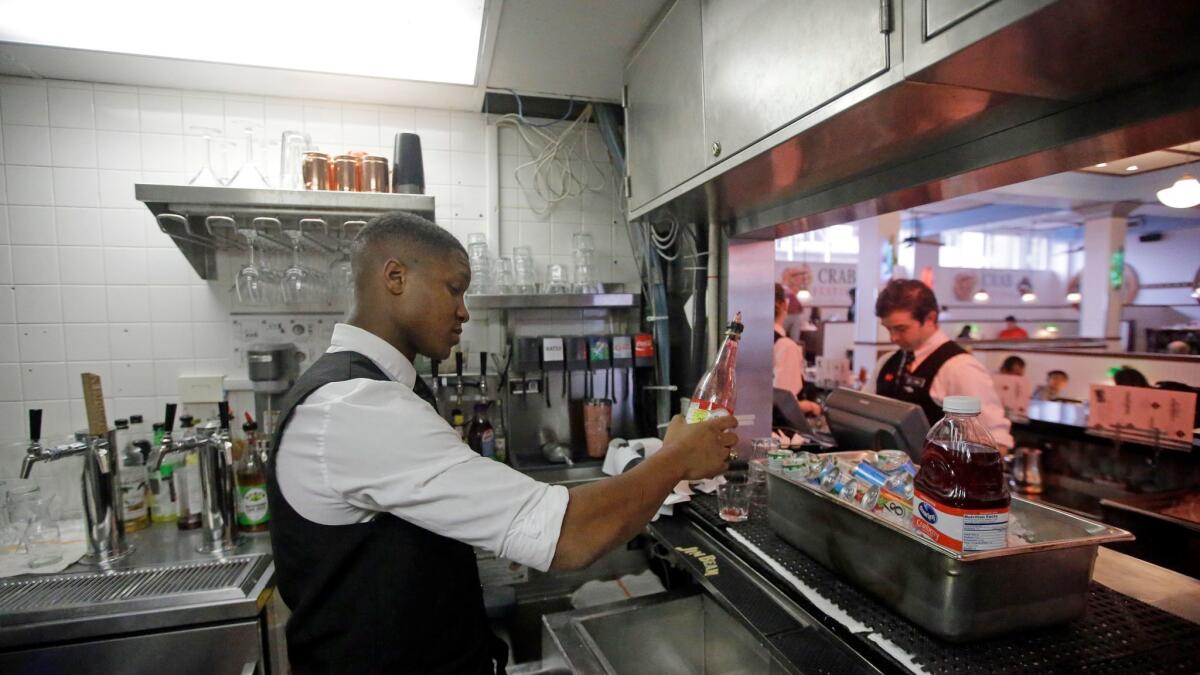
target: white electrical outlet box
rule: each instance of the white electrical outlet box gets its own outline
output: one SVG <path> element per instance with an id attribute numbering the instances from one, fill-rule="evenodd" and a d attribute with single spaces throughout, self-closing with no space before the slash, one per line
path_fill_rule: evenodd
<path id="1" fill-rule="evenodd" d="M 178 380 L 179 396 L 180 403 L 184 404 L 191 403 L 213 403 L 225 400 L 225 395 L 223 383 L 225 377 L 219 375 L 215 376 L 179 376 Z"/>

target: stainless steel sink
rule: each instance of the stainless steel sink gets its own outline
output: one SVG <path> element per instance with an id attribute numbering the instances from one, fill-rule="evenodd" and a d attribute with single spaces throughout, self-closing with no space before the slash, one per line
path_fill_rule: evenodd
<path id="1" fill-rule="evenodd" d="M 705 594 L 693 590 L 682 593 L 664 593 L 602 606 L 549 615 L 543 619 L 543 663 L 548 667 L 564 668 L 575 673 L 656 673 L 660 674 L 727 673 L 779 673 L 786 672 L 750 632 Z"/>
<path id="2" fill-rule="evenodd" d="M 588 483 L 608 477 L 602 473 L 599 463 L 581 466 L 558 466 L 543 468 L 535 468 L 521 469 L 521 471 L 539 481 L 559 485 L 570 487 Z"/>

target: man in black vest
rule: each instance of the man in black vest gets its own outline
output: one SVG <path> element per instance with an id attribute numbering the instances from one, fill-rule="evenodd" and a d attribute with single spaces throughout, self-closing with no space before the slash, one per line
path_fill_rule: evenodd
<path id="1" fill-rule="evenodd" d="M 946 396 L 958 395 L 971 396 L 980 400 L 982 410 L 980 418 L 998 444 L 1005 448 L 1012 448 L 1011 423 L 1006 417 L 990 375 L 980 362 L 938 328 L 938 304 L 934 292 L 920 280 L 891 280 L 883 290 L 876 301 L 876 315 L 889 333 L 889 339 L 900 349 L 882 357 L 877 365 L 875 377 L 868 381 L 868 389 L 884 396 L 917 404 L 922 408 L 931 426 L 943 417 L 941 405 Z"/>
<path id="2" fill-rule="evenodd" d="M 736 423 L 731 416 L 693 425 L 673 420 L 660 451 L 621 476 L 572 489 L 540 483 L 500 463 L 473 453 L 435 409 L 432 394 L 411 365 L 418 354 L 446 360 L 469 318 L 463 299 L 471 278 L 467 254 L 453 234 L 412 214 L 394 213 L 374 219 L 356 235 L 351 250 L 356 302 L 348 321 L 336 325 L 329 350 L 304 373 L 284 399 L 268 469 L 272 543 L 279 591 L 292 612 L 287 628 L 289 658 L 295 673 L 503 673 L 506 649 L 488 630 L 473 545 L 540 570 L 582 568 L 634 536 L 651 518 L 678 481 L 716 476 L 726 468 Z"/>

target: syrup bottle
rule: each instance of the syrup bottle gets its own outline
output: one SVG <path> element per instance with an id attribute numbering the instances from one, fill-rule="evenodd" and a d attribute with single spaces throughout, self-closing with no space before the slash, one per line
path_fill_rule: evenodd
<path id="1" fill-rule="evenodd" d="M 741 322 L 741 315 L 739 311 L 728 327 L 715 363 L 701 378 L 692 397 L 686 413 L 686 420 L 689 424 L 703 421 L 712 417 L 733 415 L 736 401 L 735 378 L 736 360 L 740 338 L 744 328 Z"/>
<path id="2" fill-rule="evenodd" d="M 914 487 L 912 525 L 917 532 L 950 549 L 966 553 L 1004 548 L 1007 544 L 1007 529 L 1011 500 L 1000 451 L 987 429 L 979 420 L 980 403 L 977 398 L 966 396 L 947 396 L 943 403 L 944 416 L 928 433 Z"/>

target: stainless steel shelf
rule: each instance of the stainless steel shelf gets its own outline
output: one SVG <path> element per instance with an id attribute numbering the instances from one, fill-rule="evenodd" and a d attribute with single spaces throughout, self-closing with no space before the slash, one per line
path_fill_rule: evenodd
<path id="1" fill-rule="evenodd" d="M 211 215 L 231 218 L 238 228 L 250 227 L 254 217 L 276 218 L 283 227 L 300 227 L 300 220 L 311 219 L 319 222 L 305 224 L 304 234 L 307 240 L 322 248 L 334 249 L 338 239 L 349 235 L 346 224 L 365 220 L 390 211 L 407 211 L 434 220 L 435 197 L 425 195 L 187 186 L 178 185 L 135 184 L 135 198 L 144 203 L 156 218 L 162 231 L 170 236 L 202 279 L 216 278 L 216 250 L 242 246 L 237 234 L 228 228 L 214 227 L 206 221 Z M 263 232 L 269 241 L 273 233 Z"/>
<path id="2" fill-rule="evenodd" d="M 600 293 L 596 294 L 545 294 L 523 295 L 469 295 L 466 301 L 469 309 L 476 310 L 550 309 L 587 309 L 630 308 L 640 306 L 640 296 L 632 293 Z"/>

